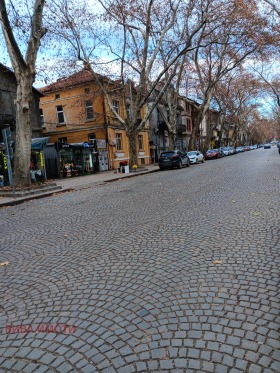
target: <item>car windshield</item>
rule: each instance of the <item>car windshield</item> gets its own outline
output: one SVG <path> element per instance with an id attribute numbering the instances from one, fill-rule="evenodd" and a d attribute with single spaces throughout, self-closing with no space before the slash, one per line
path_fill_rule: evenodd
<path id="1" fill-rule="evenodd" d="M 162 155 L 159 156 L 164 157 L 169 157 L 175 154 L 175 152 L 171 151 L 169 152 L 165 152 L 160 154 Z"/>
<path id="2" fill-rule="evenodd" d="M 213 150 L 208 150 L 207 153 L 212 153 L 216 151 Z"/>
<path id="3" fill-rule="evenodd" d="M 197 155 L 197 152 L 195 151 L 191 151 L 187 153 L 188 156 L 195 155 Z"/>

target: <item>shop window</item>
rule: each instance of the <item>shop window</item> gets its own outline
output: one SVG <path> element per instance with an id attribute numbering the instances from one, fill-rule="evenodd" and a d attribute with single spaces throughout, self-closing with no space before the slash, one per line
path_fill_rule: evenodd
<path id="1" fill-rule="evenodd" d="M 93 144 L 95 139 L 96 139 L 96 135 L 93 133 L 91 134 L 89 134 L 88 137 L 88 142 L 91 144 Z"/>
<path id="2" fill-rule="evenodd" d="M 143 146 L 143 135 L 138 135 L 138 144 L 139 150 L 143 150 L 144 149 Z"/>
<path id="3" fill-rule="evenodd" d="M 64 117 L 63 107 L 64 106 L 60 105 L 56 107 L 57 113 L 57 119 L 59 124 L 61 124 L 65 122 Z"/>
<path id="4" fill-rule="evenodd" d="M 115 100 L 113 100 L 112 105 L 113 103 L 113 107 L 117 114 L 119 114 L 119 101 Z"/>
<path id="5" fill-rule="evenodd" d="M 93 107 L 93 102 L 91 101 L 87 101 L 85 102 L 86 114 L 86 120 L 92 120 L 94 118 Z"/>
<path id="6" fill-rule="evenodd" d="M 116 149 L 119 150 L 117 151 L 122 150 L 122 135 L 121 133 L 117 133 L 116 136 Z"/>
<path id="7" fill-rule="evenodd" d="M 58 138 L 58 142 L 65 143 L 67 143 L 67 137 L 60 137 L 62 138 Z"/>
<path id="8" fill-rule="evenodd" d="M 44 110 L 40 109 L 40 123 L 42 127 L 43 127 L 45 123 L 44 122 L 44 118 L 43 111 Z"/>

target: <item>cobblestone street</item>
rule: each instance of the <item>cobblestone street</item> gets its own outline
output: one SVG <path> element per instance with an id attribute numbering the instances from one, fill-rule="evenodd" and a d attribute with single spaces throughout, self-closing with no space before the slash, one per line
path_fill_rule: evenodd
<path id="1" fill-rule="evenodd" d="M 279 333 L 279 275 L 280 157 L 275 146 L 268 150 L 260 149 L 177 170 L 158 172 L 83 189 L 0 209 L 0 372 L 42 373 L 47 372 L 98 372 L 107 373 L 158 372 L 271 373 L 280 372 Z"/>

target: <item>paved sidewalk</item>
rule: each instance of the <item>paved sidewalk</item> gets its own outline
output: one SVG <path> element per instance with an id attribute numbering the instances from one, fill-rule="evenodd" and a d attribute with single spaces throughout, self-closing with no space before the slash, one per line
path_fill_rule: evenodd
<path id="1" fill-rule="evenodd" d="M 90 175 L 83 176 L 63 179 L 57 179 L 52 181 L 62 188 L 56 192 L 51 191 L 22 197 L 0 197 L 0 208 L 2 207 L 15 205 L 30 200 L 47 197 L 55 193 L 67 192 L 68 191 L 89 188 L 95 185 L 99 185 L 103 183 L 116 181 L 124 178 L 131 177 L 140 176 L 145 174 L 159 171 L 158 164 L 152 164 L 150 165 L 146 165 L 143 171 L 131 172 L 127 174 L 122 173 L 118 173 L 114 170 L 105 171 Z"/>

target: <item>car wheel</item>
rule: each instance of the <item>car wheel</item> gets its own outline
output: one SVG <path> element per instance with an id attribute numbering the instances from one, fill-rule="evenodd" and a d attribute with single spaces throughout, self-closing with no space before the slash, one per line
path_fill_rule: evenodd
<path id="1" fill-rule="evenodd" d="M 201 162 L 204 163 L 205 160 L 204 157 L 203 157 Z"/>
<path id="2" fill-rule="evenodd" d="M 159 167 L 161 172 L 162 171 L 165 169 L 163 167 Z"/>
<path id="3" fill-rule="evenodd" d="M 190 161 L 188 159 L 186 166 L 186 167 L 190 167 Z"/>
<path id="4" fill-rule="evenodd" d="M 182 167 L 182 162 L 180 160 L 178 167 L 180 170 Z"/>

